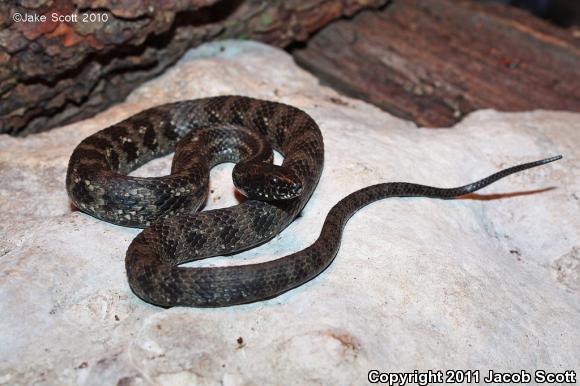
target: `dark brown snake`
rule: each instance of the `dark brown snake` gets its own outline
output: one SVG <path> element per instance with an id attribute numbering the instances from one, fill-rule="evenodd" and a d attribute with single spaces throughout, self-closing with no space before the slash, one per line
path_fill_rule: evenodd
<path id="1" fill-rule="evenodd" d="M 187 306 L 210 307 L 233 305 L 271 298 L 309 281 L 328 267 L 337 253 L 345 224 L 356 211 L 374 201 L 389 197 L 417 196 L 448 199 L 474 192 L 510 174 L 557 160 L 558 156 L 509 168 L 476 182 L 461 187 L 445 189 L 403 182 L 385 183 L 366 187 L 345 197 L 330 210 L 317 240 L 306 249 L 275 260 L 257 264 L 223 267 L 181 267 L 182 263 L 214 256 L 230 254 L 264 243 L 282 231 L 298 214 L 308 201 L 318 182 L 323 168 L 324 152 L 322 135 L 315 121 L 301 110 L 284 104 L 238 96 L 222 96 L 173 103 L 146 110 L 86 138 L 74 150 L 68 166 L 66 185 L 70 198 L 79 209 L 97 218 L 121 225 L 146 228 L 133 240 L 126 254 L 126 270 L 131 289 L 143 300 L 161 306 Z M 233 174 L 234 183 L 247 198 L 240 204 L 229 208 L 197 212 L 207 198 L 209 169 L 222 162 L 237 162 Z M 170 176 L 151 178 L 131 177 L 128 173 L 152 159 L 175 151 Z M 282 166 L 272 165 L 272 148 L 283 154 Z"/>

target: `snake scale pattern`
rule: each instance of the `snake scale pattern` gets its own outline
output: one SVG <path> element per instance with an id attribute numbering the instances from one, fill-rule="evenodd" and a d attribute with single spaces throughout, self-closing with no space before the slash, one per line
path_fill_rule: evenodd
<path id="1" fill-rule="evenodd" d="M 76 148 L 71 156 L 66 177 L 66 187 L 72 201 L 81 210 L 97 218 L 120 225 L 145 228 L 132 242 L 126 254 L 126 270 L 130 286 L 136 295 L 148 302 L 164 307 L 179 306 L 215 307 L 246 303 L 275 297 L 315 277 L 331 263 L 338 251 L 343 229 L 348 220 L 357 210 L 374 201 L 393 196 L 417 196 L 448 199 L 474 192 L 510 174 L 557 160 L 558 156 L 509 168 L 466 186 L 446 189 L 402 182 L 386 183 L 366 187 L 347 196 L 334 206 L 328 214 L 318 239 L 306 249 L 278 259 L 262 263 L 224 267 L 181 267 L 182 263 L 214 256 L 231 254 L 254 247 L 271 239 L 292 222 L 306 204 L 318 183 L 323 168 L 324 150 L 322 135 L 315 121 L 303 111 L 289 105 L 239 96 L 220 96 L 172 103 L 151 108 L 87 137 Z M 210 168 L 222 162 L 236 162 L 233 173 L 234 184 L 247 197 L 238 205 L 228 208 L 197 212 L 207 199 Z M 148 178 L 128 176 L 129 172 L 149 161 L 175 151 L 170 176 Z M 272 165 L 272 148 L 284 155 L 282 166 Z"/>

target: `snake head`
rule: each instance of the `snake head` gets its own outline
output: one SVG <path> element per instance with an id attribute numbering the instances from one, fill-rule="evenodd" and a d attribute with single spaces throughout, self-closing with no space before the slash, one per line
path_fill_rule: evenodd
<path id="1" fill-rule="evenodd" d="M 282 166 L 274 165 L 269 163 L 253 162 L 246 163 L 242 162 L 235 165 L 232 175 L 234 183 L 238 190 L 248 198 L 264 201 L 287 200 L 298 197 L 302 192 L 303 186 L 299 178 L 286 168 Z"/>

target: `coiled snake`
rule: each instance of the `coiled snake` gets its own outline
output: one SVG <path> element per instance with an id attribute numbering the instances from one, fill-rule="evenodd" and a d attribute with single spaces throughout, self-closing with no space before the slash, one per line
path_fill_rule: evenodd
<path id="1" fill-rule="evenodd" d="M 180 305 L 206 307 L 224 306 L 245 303 L 274 297 L 315 277 L 331 263 L 339 248 L 343 227 L 353 213 L 373 201 L 394 196 L 419 196 L 448 199 L 476 191 L 510 174 L 556 160 L 562 156 L 554 157 L 509 168 L 476 182 L 461 187 L 445 189 L 403 182 L 385 183 L 367 187 L 348 195 L 330 210 L 318 239 L 306 249 L 269 262 L 229 267 L 180 267 L 182 263 L 218 255 L 231 254 L 266 242 L 283 230 L 305 206 L 317 184 L 323 168 L 324 150 L 322 135 L 315 121 L 301 110 L 284 104 L 238 96 L 221 96 L 167 104 L 146 110 L 86 138 L 76 148 L 70 158 L 66 180 L 67 191 L 74 204 L 83 211 L 97 218 L 121 225 L 146 228 L 133 240 L 126 254 L 126 270 L 131 289 L 145 301 L 165 307 Z M 209 169 L 220 162 L 237 162 L 233 172 L 234 183 L 247 198 L 237 206 L 196 213 L 207 197 Z M 169 153 L 176 149 L 170 176 L 147 178 L 127 176 L 130 171 L 152 159 Z M 282 153 L 285 159 L 281 166 L 272 165 L 272 148 Z"/>

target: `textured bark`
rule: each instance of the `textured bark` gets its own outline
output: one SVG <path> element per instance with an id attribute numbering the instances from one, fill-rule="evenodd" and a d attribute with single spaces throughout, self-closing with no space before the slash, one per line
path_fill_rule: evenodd
<path id="1" fill-rule="evenodd" d="M 288 1 L 234 0 L 24 0 L 17 3 L 10 1 L 0 3 L 0 132 L 21 135 L 37 132 L 87 117 L 122 99 L 138 85 L 156 75 L 173 63 L 189 48 L 209 40 L 232 37 L 256 39 L 279 46 L 306 39 L 310 33 L 338 17 L 351 14 L 364 7 L 375 7 L 384 4 L 386 0 L 294 0 Z M 43 22 L 16 22 L 13 17 L 17 13 L 21 15 L 46 15 L 47 20 Z M 70 15 L 79 14 L 77 22 L 53 22 L 52 15 Z M 82 15 L 89 13 L 107 16 L 108 21 L 82 22 Z"/>
<path id="2" fill-rule="evenodd" d="M 309 69 L 326 82 L 349 95 L 364 99 L 396 115 L 413 121 L 422 126 L 450 126 L 475 109 L 492 108 L 504 111 L 518 111 L 542 108 L 548 109 L 580 111 L 580 47 L 572 32 L 558 28 L 540 20 L 521 10 L 498 4 L 482 4 L 466 1 L 444 0 L 395 0 L 381 11 L 362 12 L 350 20 L 343 20 L 330 24 L 309 40 L 307 46 L 294 50 L 294 56 L 301 65 Z"/>

